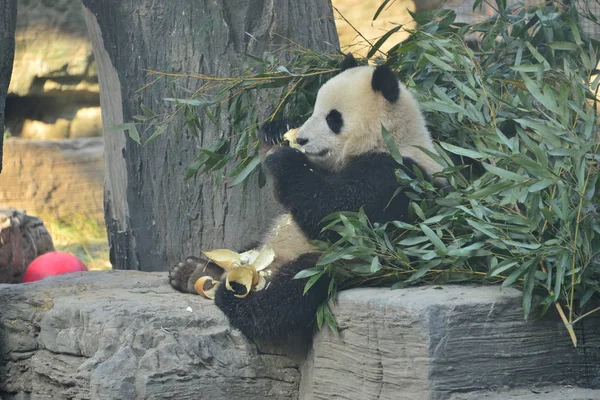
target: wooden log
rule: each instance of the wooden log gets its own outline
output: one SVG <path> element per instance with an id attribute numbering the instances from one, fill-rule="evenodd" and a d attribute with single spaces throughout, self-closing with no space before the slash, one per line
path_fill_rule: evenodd
<path id="1" fill-rule="evenodd" d="M 0 173 L 2 170 L 2 154 L 4 131 L 4 113 L 6 96 L 12 71 L 13 63 L 15 40 L 16 16 L 17 9 L 16 0 L 4 0 L 0 5 Z"/>
<path id="2" fill-rule="evenodd" d="M 27 215 L 24 211 L 11 208 L 0 208 L 0 283 L 20 283 L 26 268 L 36 257 L 47 252 L 54 250 L 52 239 L 46 228 L 41 220 L 35 216 Z"/>

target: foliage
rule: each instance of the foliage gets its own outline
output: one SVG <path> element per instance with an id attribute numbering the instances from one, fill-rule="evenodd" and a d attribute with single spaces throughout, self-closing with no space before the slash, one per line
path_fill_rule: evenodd
<path id="1" fill-rule="evenodd" d="M 456 22 L 453 11 L 412 15 L 421 27 L 407 40 L 391 48 L 384 59 L 374 58 L 389 35 L 374 43 L 367 56 L 391 66 L 418 97 L 440 147 L 440 156 L 431 155 L 442 165 L 450 187 L 440 192 L 424 179 L 411 180 L 399 170 L 396 175 L 402 187 L 411 189 L 413 216 L 409 222 L 391 221 L 385 224 L 371 224 L 362 212 L 331 215 L 327 229 L 338 231 L 341 239 L 334 243 L 315 243 L 325 252 L 315 268 L 303 272 L 308 287 L 326 272 L 334 277 L 330 292 L 356 285 L 391 283 L 397 288 L 419 283 L 481 281 L 519 287 L 523 292 L 523 310 L 526 317 L 534 310 L 540 315 L 554 304 L 576 344 L 572 325 L 600 308 L 600 235 L 599 202 L 600 184 L 596 94 L 599 82 L 597 67 L 599 43 L 584 36 L 575 6 L 507 7 L 503 0 L 494 2 L 499 14 L 483 22 L 471 25 Z M 300 119 L 309 114 L 318 86 L 332 74 L 340 57 L 298 50 L 284 66 L 269 55 L 256 60 L 255 73 L 242 78 L 219 79 L 200 77 L 215 95 L 208 100 L 197 93 L 187 99 L 171 99 L 195 120 L 190 129 L 200 130 L 205 118 L 213 120 L 225 103 L 238 136 L 234 142 L 224 138 L 203 150 L 189 172 L 218 170 L 231 160 L 237 163 L 230 176 L 234 184 L 244 181 L 257 168 L 255 136 L 259 117 L 254 110 L 260 89 L 277 89 L 274 113 Z M 336 326 L 326 305 L 318 309 L 317 322 Z M 476 38 L 476 50 L 469 48 L 466 38 Z"/>
<path id="2" fill-rule="evenodd" d="M 147 86 L 153 84 L 160 79 L 172 79 L 175 83 L 181 79 L 197 79 L 200 83 L 199 88 L 192 92 L 180 86 L 174 86 L 173 93 L 187 92 L 188 97 L 164 97 L 166 103 L 174 106 L 170 112 L 161 115 L 142 105 L 143 115 L 134 116 L 136 123 L 127 123 L 112 127 L 113 130 L 127 130 L 131 138 L 139 144 L 148 145 L 162 135 L 171 122 L 182 121 L 187 132 L 198 138 L 208 124 L 214 124 L 225 131 L 229 127 L 233 130 L 230 136 L 225 135 L 200 148 L 199 154 L 186 171 L 186 179 L 198 173 L 213 172 L 217 174 L 216 184 L 220 184 L 225 176 L 228 184 L 235 185 L 245 182 L 250 175 L 258 171 L 260 175 L 259 184 L 264 186 L 265 178 L 260 167 L 257 134 L 258 126 L 267 119 L 282 118 L 301 121 L 307 119 L 312 110 L 318 88 L 338 71 L 339 58 L 328 54 L 321 54 L 295 45 L 294 52 L 283 48 L 278 52 L 282 58 L 286 58 L 288 66 L 282 64 L 275 53 L 265 53 L 262 58 L 247 54 L 248 68 L 238 77 L 215 77 L 199 74 L 177 74 L 149 71 L 155 78 Z M 260 103 L 275 105 L 269 115 L 259 115 Z M 226 166 L 232 166 L 231 170 L 224 176 Z M 140 133 L 137 125 L 141 125 L 145 128 Z"/>
<path id="3" fill-rule="evenodd" d="M 600 292 L 599 146 L 595 94 L 592 88 L 597 88 L 598 43 L 582 35 L 576 8 L 500 8 L 496 17 L 472 26 L 454 22 L 452 11 L 414 16 L 422 27 L 408 39 L 390 50 L 387 61 L 416 92 L 445 153 L 437 157 L 452 188 L 439 194 L 426 182 L 410 181 L 399 171 L 397 180 L 416 194 L 411 208 L 416 217 L 409 223 L 368 224 L 363 213 L 345 213 L 334 218 L 329 226 L 340 233 L 342 239 L 327 248 L 318 267 L 331 271 L 341 287 L 387 279 L 396 281 L 394 288 L 424 282 L 482 280 L 501 281 L 503 286 L 517 286 L 523 290 L 523 314 L 529 315 L 538 301 L 541 315 L 552 305 L 556 306 L 576 345 L 572 325 L 597 309 Z M 472 51 L 463 40 L 470 35 L 477 35 L 479 49 Z M 466 165 L 483 167 L 480 174 L 467 169 Z"/>

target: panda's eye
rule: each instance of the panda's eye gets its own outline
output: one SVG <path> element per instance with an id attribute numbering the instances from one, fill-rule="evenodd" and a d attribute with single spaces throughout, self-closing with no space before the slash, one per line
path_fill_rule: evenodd
<path id="1" fill-rule="evenodd" d="M 343 121 L 341 113 L 338 110 L 334 109 L 329 112 L 329 113 L 326 118 L 327 123 L 329 127 L 335 134 L 339 134 L 343 125 Z"/>

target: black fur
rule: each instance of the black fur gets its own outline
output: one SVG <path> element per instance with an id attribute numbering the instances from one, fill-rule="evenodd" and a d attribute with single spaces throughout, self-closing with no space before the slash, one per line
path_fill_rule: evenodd
<path id="1" fill-rule="evenodd" d="M 371 222 L 382 222 L 390 220 L 405 220 L 408 211 L 409 199 L 404 192 L 400 192 L 388 206 L 390 200 L 399 186 L 394 173 L 399 168 L 403 168 L 408 175 L 414 177 L 412 170 L 414 162 L 405 156 L 402 167 L 387 153 L 371 153 L 356 157 L 340 172 L 332 172 L 311 163 L 305 154 L 293 148 L 283 147 L 268 156 L 264 162 L 264 166 L 274 179 L 276 194 L 282 205 L 289 211 L 308 239 L 337 239 L 335 232 L 320 233 L 323 227 L 321 219 L 337 211 L 358 211 L 362 206 Z M 314 267 L 319 257 L 320 253 L 306 253 L 282 266 L 273 274 L 269 286 L 260 291 L 250 293 L 246 298 L 239 299 L 222 284 L 216 292 L 215 302 L 228 317 L 232 325 L 251 338 L 262 340 L 280 340 L 299 335 L 310 335 L 317 308 L 327 297 L 327 289 L 331 279 L 323 275 L 307 293 L 303 295 L 306 279 L 294 280 L 294 276 L 302 270 Z"/>
<path id="2" fill-rule="evenodd" d="M 224 283 L 220 285 L 216 292 L 215 303 L 228 317 L 232 325 L 239 329 L 247 336 L 255 339 L 272 340 L 279 340 L 298 335 L 308 337 L 312 334 L 313 324 L 317 308 L 327 297 L 327 290 L 329 283 L 328 277 L 322 276 L 304 296 L 303 292 L 307 279 L 292 279 L 297 273 L 307 268 L 314 267 L 320 255 L 319 253 L 305 253 L 281 267 L 270 281 L 269 285 L 262 290 L 250 293 L 246 298 L 236 298 L 233 291 L 226 290 Z"/>
<path id="3" fill-rule="evenodd" d="M 382 94 L 389 102 L 394 103 L 398 100 L 400 94 L 399 91 L 398 79 L 392 70 L 388 67 L 384 65 L 381 65 L 376 67 L 375 71 L 374 71 L 371 83 L 374 91 L 380 91 Z"/>
<path id="4" fill-rule="evenodd" d="M 330 111 L 326 117 L 326 121 L 329 127 L 334 133 L 339 134 L 343 125 L 343 120 L 342 115 L 338 110 L 334 109 Z"/>
<path id="5" fill-rule="evenodd" d="M 358 62 L 357 61 L 352 54 L 353 53 L 349 53 L 347 54 L 346 54 L 342 62 L 341 66 L 341 70 L 342 72 L 348 69 L 353 68 L 358 66 Z"/>
<path id="6" fill-rule="evenodd" d="M 415 162 L 408 158 L 403 158 L 404 166 L 400 166 L 388 153 L 371 153 L 359 156 L 349 162 L 345 168 L 338 172 L 328 172 L 313 164 L 304 153 L 292 148 L 281 148 L 265 159 L 264 166 L 274 179 L 276 195 L 281 204 L 292 213 L 294 219 L 309 239 L 323 238 L 320 232 L 323 227 L 322 219 L 336 211 L 358 211 L 362 206 L 372 223 L 393 220 L 406 220 L 409 199 L 404 192 L 400 192 L 388 206 L 390 200 L 399 186 L 394 171 L 402 167 L 409 176 L 415 177 L 412 168 Z M 326 234 L 333 235 L 333 231 Z"/>
<path id="7" fill-rule="evenodd" d="M 302 125 L 302 123 L 298 121 L 275 120 L 264 123 L 260 128 L 259 133 L 259 139 L 265 144 L 270 146 L 281 143 L 283 135 L 289 130 L 298 127 Z"/>

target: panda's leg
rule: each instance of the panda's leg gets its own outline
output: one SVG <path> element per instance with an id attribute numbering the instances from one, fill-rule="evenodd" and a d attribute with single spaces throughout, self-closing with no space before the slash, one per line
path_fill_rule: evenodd
<path id="1" fill-rule="evenodd" d="M 180 292 L 197 294 L 194 288 L 195 281 L 203 276 L 211 276 L 215 281 L 219 281 L 224 271 L 218 266 L 203 256 L 201 258 L 191 256 L 169 267 L 169 282 L 172 287 Z M 257 247 L 256 242 L 243 250 L 239 251 L 240 253 Z"/>
<path id="2" fill-rule="evenodd" d="M 248 337 L 261 340 L 273 340 L 284 339 L 299 335 L 311 335 L 317 307 L 326 300 L 328 293 L 329 277 L 324 275 L 304 295 L 304 289 L 307 279 L 293 279 L 296 274 L 302 270 L 314 267 L 321 254 L 314 252 L 302 254 L 295 259 L 284 264 L 273 273 L 264 289 L 251 292 L 246 298 L 239 298 L 235 297 L 236 292 L 227 290 L 224 284 L 219 285 L 215 297 L 215 303 L 227 316 L 233 326 L 239 329 Z M 234 288 L 244 294 L 245 288 L 235 285 Z"/>

